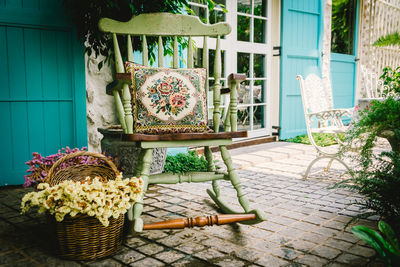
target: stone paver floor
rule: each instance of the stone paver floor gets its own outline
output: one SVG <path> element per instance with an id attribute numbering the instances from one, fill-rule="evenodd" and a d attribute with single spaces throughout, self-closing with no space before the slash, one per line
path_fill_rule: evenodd
<path id="1" fill-rule="evenodd" d="M 360 197 L 344 189 L 328 189 L 337 181 L 341 180 L 344 167 L 334 163 L 330 172 L 326 173 L 322 171 L 312 174 L 308 181 L 300 178 L 307 165 L 315 156 L 314 149 L 310 146 L 278 142 L 231 150 L 233 160 L 240 173 L 243 185 L 252 207 L 264 210 L 268 218 L 265 222 L 251 226 L 238 224 L 181 230 L 159 230 L 147 231 L 137 236 L 128 236 L 118 254 L 108 258 L 89 262 L 67 261 L 56 258 L 54 250 L 54 241 L 45 217 L 32 212 L 26 215 L 19 215 L 20 198 L 29 190 L 18 188 L 0 190 L 0 266 L 191 266 L 384 266 L 376 257 L 374 250 L 354 236 L 344 225 L 354 216 L 360 213 L 358 206 L 350 203 Z M 189 216 L 213 215 L 218 213 L 215 205 L 205 192 L 210 183 L 163 186 L 151 186 L 146 196 L 143 219 L 146 223 Z M 222 181 L 221 185 L 228 202 L 236 203 L 236 194 L 229 182 Z M 377 222 L 372 219 L 357 222 L 375 228 Z M 327 162 L 316 164 L 315 170 L 321 169 Z"/>

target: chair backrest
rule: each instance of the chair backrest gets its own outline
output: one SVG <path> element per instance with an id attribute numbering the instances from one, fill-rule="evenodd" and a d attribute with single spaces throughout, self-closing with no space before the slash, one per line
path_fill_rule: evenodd
<path id="1" fill-rule="evenodd" d="M 132 36 L 140 36 L 142 39 L 143 65 L 148 67 L 148 50 L 146 36 L 153 36 L 158 37 L 158 63 L 159 67 L 163 67 L 164 59 L 164 50 L 162 37 L 173 37 L 173 68 L 179 68 L 179 59 L 178 36 L 187 37 L 189 44 L 187 50 L 187 68 L 193 68 L 193 54 L 192 37 L 199 36 L 204 37 L 203 42 L 203 57 L 202 67 L 208 70 L 208 52 L 207 37 L 216 37 L 216 41 L 214 65 L 213 112 L 214 129 L 217 133 L 220 120 L 221 60 L 221 49 L 220 42 L 221 36 L 228 35 L 231 31 L 231 26 L 227 23 L 219 23 L 211 25 L 202 23 L 198 17 L 180 14 L 162 13 L 149 13 L 136 16 L 127 22 L 122 22 L 106 18 L 102 18 L 99 22 L 99 28 L 104 32 L 112 33 L 114 48 L 116 72 L 121 73 L 125 72 L 123 59 L 118 42 L 117 35 L 123 35 L 127 36 L 127 59 L 133 62 Z M 118 113 L 123 113 L 125 118 L 124 125 L 121 121 L 122 127 L 126 127 L 125 133 L 133 133 L 133 123 L 131 102 L 131 98 L 129 90 L 126 85 L 122 90 L 122 100 L 118 100 L 119 95 L 115 94 Z M 205 87 L 208 92 L 208 79 Z"/>
<path id="2" fill-rule="evenodd" d="M 361 84 L 360 91 L 361 97 L 368 98 L 381 98 L 383 93 L 383 83 L 379 78 L 378 74 L 369 69 L 364 65 L 360 66 L 361 81 L 360 86 Z"/>
<path id="3" fill-rule="evenodd" d="M 315 113 L 328 110 L 333 109 L 333 100 L 331 87 L 329 79 L 325 84 L 321 78 L 315 74 L 309 74 L 304 81 L 303 77 L 300 75 L 298 75 L 297 78 L 299 80 L 302 98 L 302 101 L 305 114 Z"/>

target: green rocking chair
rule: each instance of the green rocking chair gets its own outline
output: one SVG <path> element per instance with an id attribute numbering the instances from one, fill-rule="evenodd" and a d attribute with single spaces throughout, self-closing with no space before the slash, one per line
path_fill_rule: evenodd
<path id="1" fill-rule="evenodd" d="M 132 232 L 141 232 L 145 229 L 156 229 L 189 227 L 238 222 L 249 224 L 256 224 L 265 220 L 265 214 L 260 210 L 250 208 L 248 200 L 242 188 L 241 182 L 237 172 L 233 166 L 229 151 L 226 146 L 232 144 L 232 138 L 247 137 L 247 132 L 237 131 L 237 112 L 238 84 L 245 79 L 245 75 L 231 74 L 228 78 L 230 88 L 221 88 L 221 56 L 220 37 L 231 33 L 231 26 L 226 23 L 219 23 L 211 25 L 203 24 L 196 16 L 166 13 L 150 13 L 138 15 L 127 22 L 121 22 L 106 18 L 100 20 L 99 29 L 112 35 L 114 47 L 116 72 L 116 81 L 107 89 L 109 94 L 114 95 L 118 116 L 124 132 L 122 139 L 134 142 L 142 149 L 139 158 L 136 175 L 142 177 L 144 184 L 144 192 L 140 200 L 136 203 L 128 214 L 128 218 L 133 224 Z M 127 60 L 133 61 L 132 36 L 142 37 L 143 65 L 148 67 L 148 49 L 146 41 L 147 36 L 158 37 L 158 67 L 163 67 L 164 58 L 162 37 L 173 37 L 173 66 L 175 70 L 179 68 L 178 35 L 188 39 L 187 60 L 188 69 L 193 69 L 193 54 L 192 37 L 204 37 L 203 50 L 203 68 L 208 69 L 208 58 L 207 37 L 216 37 L 216 46 L 214 70 L 213 103 L 213 132 L 197 133 L 152 134 L 134 133 L 134 115 L 135 109 L 132 104 L 132 99 L 130 85 L 132 81 L 130 73 L 126 73 L 118 41 L 117 35 L 123 35 L 127 37 Z M 222 215 L 175 220 L 167 222 L 146 225 L 141 218 L 143 207 L 143 197 L 149 184 L 173 184 L 185 182 L 207 182 L 212 181 L 212 190 L 207 190 L 209 195 L 224 213 L 232 215 Z M 150 169 L 152 162 L 152 150 L 156 148 L 187 147 L 204 147 L 204 151 L 208 165 L 208 172 L 195 172 L 180 174 L 163 173 L 150 175 Z M 237 193 L 238 200 L 243 210 L 237 212 L 221 199 L 221 193 L 218 183 L 219 179 L 230 180 Z M 227 173 L 217 172 L 213 162 L 211 146 L 218 146 L 227 169 Z M 225 131 L 220 133 L 219 128 L 221 117 L 221 94 L 230 93 L 230 101 L 227 115 L 224 123 Z"/>

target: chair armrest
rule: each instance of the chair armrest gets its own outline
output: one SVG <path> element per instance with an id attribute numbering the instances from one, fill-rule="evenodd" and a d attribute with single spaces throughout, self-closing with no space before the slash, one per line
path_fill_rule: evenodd
<path id="1" fill-rule="evenodd" d="M 109 95 L 113 95 L 113 91 L 116 90 L 121 90 L 124 84 L 132 84 L 132 80 L 131 75 L 130 73 L 116 73 L 116 75 L 115 80 L 106 86 L 106 93 Z"/>
<path id="2" fill-rule="evenodd" d="M 239 83 L 243 81 L 247 78 L 245 74 L 239 74 L 231 73 L 228 77 L 228 84 L 232 81 L 237 81 L 235 82 Z"/>

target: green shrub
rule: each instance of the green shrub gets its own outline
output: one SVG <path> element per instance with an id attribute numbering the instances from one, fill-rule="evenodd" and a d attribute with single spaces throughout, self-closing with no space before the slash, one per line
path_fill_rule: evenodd
<path id="1" fill-rule="evenodd" d="M 362 166 L 358 169 L 354 171 L 354 177 L 336 184 L 335 187 L 340 187 L 349 189 L 363 196 L 365 198 L 355 203 L 361 206 L 363 213 L 355 217 L 356 218 L 368 217 L 372 215 L 377 215 L 383 218 L 394 226 L 396 231 L 400 231 L 400 196 L 399 192 L 400 184 L 400 153 L 393 151 L 389 152 L 382 152 L 381 154 L 373 156 L 372 163 L 367 166 Z"/>
<path id="2" fill-rule="evenodd" d="M 312 133 L 314 140 L 318 146 L 324 147 L 336 144 L 338 143 L 332 134 L 322 133 Z M 303 134 L 305 135 L 300 135 L 293 138 L 287 139 L 283 141 L 289 142 L 296 143 L 309 144 L 311 144 L 307 134 Z M 338 134 L 339 139 L 343 141 L 344 139 L 344 134 Z"/>
<path id="3" fill-rule="evenodd" d="M 207 162 L 203 155 L 199 157 L 197 151 L 190 151 L 186 154 L 182 153 L 176 154 L 178 155 L 172 156 L 168 155 L 166 158 L 166 162 L 164 168 L 164 172 L 178 173 L 182 173 L 192 171 L 207 171 Z"/>

